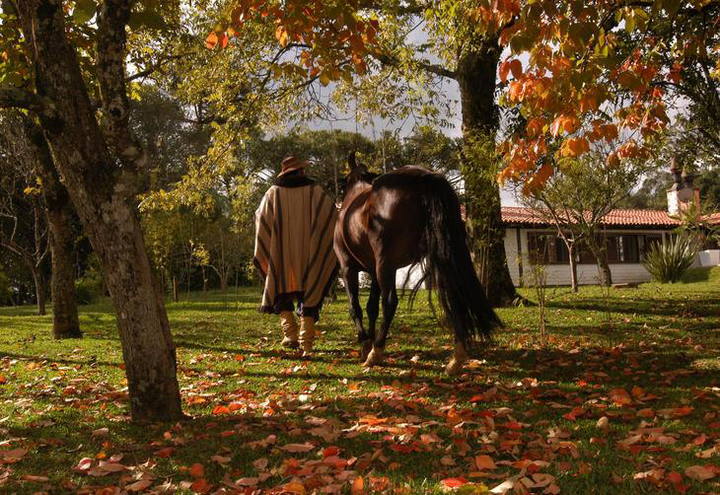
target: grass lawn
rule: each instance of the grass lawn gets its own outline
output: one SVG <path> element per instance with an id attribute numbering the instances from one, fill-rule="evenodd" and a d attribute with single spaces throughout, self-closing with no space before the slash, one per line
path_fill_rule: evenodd
<path id="1" fill-rule="evenodd" d="M 449 379 L 442 372 L 450 353 L 451 338 L 439 328 L 422 296 L 411 313 L 402 302 L 390 337 L 386 365 L 366 372 L 360 367 L 344 297 L 325 309 L 317 354 L 306 362 L 280 348 L 276 318 L 257 314 L 258 289 L 245 288 L 227 293 L 191 294 L 188 300 L 167 306 L 178 353 L 184 409 L 193 419 L 183 423 L 140 426 L 129 424 L 119 343 L 109 303 L 82 307 L 81 318 L 85 339 L 55 342 L 50 336 L 51 317 L 34 317 L 32 307 L 0 309 L 0 493 L 110 493 L 173 490 L 179 493 L 312 493 L 441 493 L 447 485 L 467 483 L 461 493 L 483 493 L 482 487 L 515 486 L 513 493 L 628 494 L 663 492 L 720 493 L 720 270 L 692 272 L 689 282 L 672 285 L 647 284 L 635 289 L 584 288 L 575 296 L 566 289 L 549 290 L 548 317 L 549 343 L 543 348 L 538 331 L 536 306 L 499 310 L 509 329 L 498 334 L 495 345 L 479 350 L 462 376 Z"/>

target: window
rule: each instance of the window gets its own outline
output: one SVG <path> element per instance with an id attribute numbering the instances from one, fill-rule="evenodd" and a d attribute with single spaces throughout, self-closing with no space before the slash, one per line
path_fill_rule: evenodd
<path id="1" fill-rule="evenodd" d="M 553 233 L 535 232 L 528 232 L 528 244 L 530 264 L 564 264 L 569 263 L 569 254 L 566 246 L 562 239 Z"/>
<path id="2" fill-rule="evenodd" d="M 639 235 L 622 235 L 620 238 L 621 243 L 622 261 L 625 263 L 637 263 L 640 261 L 639 250 Z"/>
<path id="3" fill-rule="evenodd" d="M 625 263 L 640 263 L 641 259 L 652 244 L 662 242 L 662 236 L 657 234 L 600 234 L 598 238 L 599 244 L 605 248 L 605 255 L 608 263 L 612 264 Z M 569 263 L 569 255 L 566 245 L 556 234 L 547 232 L 528 232 L 528 244 L 531 264 L 564 264 Z M 576 249 L 578 264 L 596 264 L 596 258 L 583 241 Z"/>
<path id="4" fill-rule="evenodd" d="M 608 235 L 604 237 L 605 245 L 605 251 L 606 259 L 608 263 L 617 263 L 621 261 L 620 242 L 620 236 L 614 235 Z"/>

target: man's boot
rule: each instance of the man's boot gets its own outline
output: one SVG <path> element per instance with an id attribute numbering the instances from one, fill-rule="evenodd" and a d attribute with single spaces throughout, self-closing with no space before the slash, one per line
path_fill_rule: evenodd
<path id="1" fill-rule="evenodd" d="M 299 347 L 298 338 L 298 326 L 293 311 L 284 311 L 280 313 L 280 322 L 283 333 L 283 338 L 281 345 L 288 348 L 295 349 Z"/>
<path id="2" fill-rule="evenodd" d="M 301 316 L 300 327 L 299 342 L 304 354 L 308 354 L 312 352 L 314 340 L 316 335 L 315 320 L 313 317 Z"/>

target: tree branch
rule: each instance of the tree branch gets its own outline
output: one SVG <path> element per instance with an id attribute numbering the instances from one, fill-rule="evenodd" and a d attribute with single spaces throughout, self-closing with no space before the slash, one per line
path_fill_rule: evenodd
<path id="1" fill-rule="evenodd" d="M 126 29 L 131 10 L 130 0 L 107 0 L 102 4 L 98 17 L 97 45 L 98 77 L 102 107 L 106 120 L 106 132 L 113 150 L 123 164 L 125 170 L 136 172 L 144 167 L 147 157 L 141 146 L 132 137 L 129 125 L 129 116 L 130 110 L 126 87 L 125 60 L 127 36 Z"/>
<path id="2" fill-rule="evenodd" d="M 0 108 L 20 108 L 34 111 L 35 112 L 42 112 L 45 108 L 43 101 L 39 96 L 34 93 L 22 89 L 14 88 L 4 88 L 0 90 Z"/>
<path id="3" fill-rule="evenodd" d="M 454 71 L 450 70 L 443 66 L 437 64 L 433 64 L 425 60 L 412 60 L 411 64 L 416 67 L 427 72 L 451 79 L 456 79 L 458 74 Z M 374 57 L 384 65 L 396 67 L 400 65 L 400 63 L 397 59 L 386 54 L 375 54 Z"/>

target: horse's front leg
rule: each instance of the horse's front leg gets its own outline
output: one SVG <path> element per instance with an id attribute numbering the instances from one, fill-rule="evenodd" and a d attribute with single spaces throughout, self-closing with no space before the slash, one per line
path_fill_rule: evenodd
<path id="1" fill-rule="evenodd" d="M 371 337 L 368 335 L 363 325 L 363 320 L 362 310 L 359 299 L 359 273 L 356 269 L 348 267 L 342 267 L 341 273 L 349 300 L 350 307 L 349 314 L 356 327 L 358 334 L 358 341 L 362 344 L 369 342 Z M 363 360 L 368 356 L 364 351 L 360 358 Z M 363 344 L 363 349 L 366 347 Z"/>
<path id="2" fill-rule="evenodd" d="M 383 314 L 383 319 L 379 333 L 375 336 L 372 349 L 365 362 L 365 366 L 373 366 L 381 363 L 383 359 L 387 336 L 398 304 L 398 299 L 395 285 L 396 277 L 396 269 L 379 268 L 377 277 L 380 291 L 380 299 L 382 304 Z"/>

